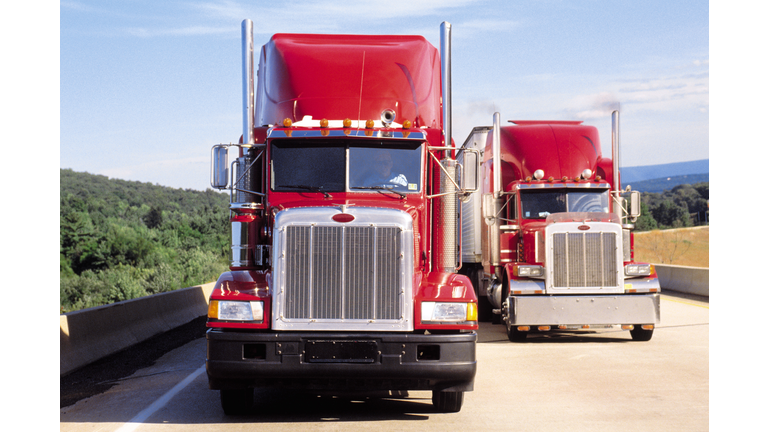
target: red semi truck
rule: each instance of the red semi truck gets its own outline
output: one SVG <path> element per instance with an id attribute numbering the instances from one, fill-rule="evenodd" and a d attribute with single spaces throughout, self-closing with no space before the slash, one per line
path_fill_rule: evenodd
<path id="1" fill-rule="evenodd" d="M 655 324 L 660 320 L 659 282 L 653 265 L 633 261 L 633 223 L 639 215 L 640 201 L 639 193 L 621 189 L 617 162 L 619 143 L 618 125 L 619 115 L 617 110 L 612 117 L 612 159 L 602 157 L 597 129 L 577 121 L 509 121 L 515 125 L 501 126 L 498 112 L 494 116 L 493 126 L 475 127 L 461 148 L 484 152 L 482 167 L 479 173 L 466 173 L 483 179 L 480 189 L 462 207 L 462 272 L 472 280 L 478 295 L 480 320 L 505 324 L 510 341 L 522 341 L 533 332 L 582 330 L 617 326 L 630 331 L 633 340 L 650 341 Z"/>
<path id="2" fill-rule="evenodd" d="M 247 412 L 253 405 L 255 387 L 276 387 L 338 392 L 381 390 L 430 390 L 436 410 L 455 413 L 462 408 L 463 392 L 472 390 L 476 371 L 477 299 L 468 277 L 458 274 L 458 196 L 470 193 L 457 183 L 455 152 L 450 135 L 450 23 L 441 25 L 441 52 L 420 36 L 390 36 L 275 34 L 261 50 L 255 74 L 252 21 L 243 20 L 244 135 L 238 144 L 219 144 L 212 148 L 211 184 L 215 189 L 229 188 L 231 199 L 232 258 L 229 272 L 221 274 L 209 299 L 206 366 L 210 389 L 220 390 L 221 404 L 227 415 Z M 229 148 L 238 154 L 229 165 Z"/>

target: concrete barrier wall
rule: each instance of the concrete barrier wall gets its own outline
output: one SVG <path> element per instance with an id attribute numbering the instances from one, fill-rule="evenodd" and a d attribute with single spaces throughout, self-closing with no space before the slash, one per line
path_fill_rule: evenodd
<path id="1" fill-rule="evenodd" d="M 60 376 L 65 374 L 159 334 L 188 323 L 194 319 L 207 314 L 207 302 L 215 282 L 207 284 L 173 291 L 60 315 Z"/>
<path id="2" fill-rule="evenodd" d="M 667 290 L 709 297 L 709 268 L 704 268 L 672 265 L 654 264 L 659 280 L 662 291 Z"/>
<path id="3" fill-rule="evenodd" d="M 215 282 L 203 285 L 174 291 L 60 315 L 60 376 L 65 374 L 159 334 L 187 323 L 194 319 L 207 314 L 207 302 Z M 709 297 L 709 276 L 707 268 L 655 264 L 662 291 L 668 290 Z"/>

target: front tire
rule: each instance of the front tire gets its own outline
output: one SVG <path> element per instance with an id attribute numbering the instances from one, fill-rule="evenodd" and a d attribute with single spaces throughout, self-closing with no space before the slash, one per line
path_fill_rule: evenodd
<path id="1" fill-rule="evenodd" d="M 655 329 L 645 330 L 639 325 L 635 325 L 633 329 L 630 332 L 633 341 L 647 341 L 651 340 L 654 330 Z"/>
<path id="2" fill-rule="evenodd" d="M 463 391 L 455 392 L 433 390 L 432 397 L 433 405 L 437 411 L 445 413 L 454 413 L 460 411 L 463 403 Z"/>
<path id="3" fill-rule="evenodd" d="M 252 408 L 254 401 L 254 390 L 250 388 L 246 388 L 244 389 L 224 389 L 220 390 L 221 405 L 226 415 L 242 415 L 248 413 Z"/>

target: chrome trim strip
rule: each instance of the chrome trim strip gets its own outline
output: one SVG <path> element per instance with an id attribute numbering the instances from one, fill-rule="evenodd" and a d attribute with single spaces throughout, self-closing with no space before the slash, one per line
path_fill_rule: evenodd
<path id="1" fill-rule="evenodd" d="M 577 183 L 561 183 L 553 184 L 547 183 L 525 184 L 517 184 L 512 187 L 519 190 L 526 189 L 556 188 L 588 188 L 610 190 L 610 185 L 606 183 L 601 183 L 597 184 L 593 183 Z"/>
<path id="2" fill-rule="evenodd" d="M 267 138 L 273 139 L 276 138 L 308 138 L 312 137 L 327 138 L 327 137 L 340 138 L 346 137 L 355 138 L 395 139 L 416 140 L 426 140 L 426 135 L 422 131 L 415 131 L 411 132 L 407 131 L 367 130 L 320 130 L 316 129 L 308 130 L 292 130 L 288 131 L 284 129 L 275 130 L 274 128 L 267 131 Z"/>

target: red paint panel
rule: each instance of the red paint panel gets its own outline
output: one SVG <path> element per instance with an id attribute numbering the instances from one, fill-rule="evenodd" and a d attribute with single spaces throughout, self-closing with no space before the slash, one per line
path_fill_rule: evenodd
<path id="1" fill-rule="evenodd" d="M 262 49 L 260 60 L 256 118 L 263 124 L 274 124 L 286 117 L 298 122 L 306 115 L 317 119 L 341 120 L 348 118 L 355 120 L 379 119 L 383 109 L 395 109 L 397 124 L 407 119 L 414 122 L 414 127 L 442 127 L 440 103 L 440 63 L 438 50 L 421 36 L 321 35 L 295 34 L 276 34 Z"/>

